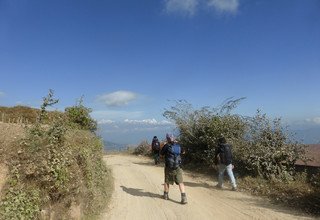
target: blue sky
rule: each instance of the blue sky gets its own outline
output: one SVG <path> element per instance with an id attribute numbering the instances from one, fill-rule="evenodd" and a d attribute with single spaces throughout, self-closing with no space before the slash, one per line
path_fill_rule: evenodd
<path id="1" fill-rule="evenodd" d="M 63 110 L 67 106 L 73 105 L 80 96 L 84 95 L 85 104 L 93 109 L 92 116 L 99 121 L 101 136 L 110 141 L 128 143 L 136 143 L 154 134 L 162 137 L 172 126 L 162 116 L 163 111 L 171 105 L 167 100 L 185 99 L 197 107 L 208 106 L 216 106 L 229 97 L 247 97 L 236 110 L 237 114 L 253 116 L 258 108 L 271 117 L 281 117 L 292 126 L 301 127 L 320 125 L 320 98 L 319 94 L 320 70 L 320 1 L 316 0 L 159 0 L 99 0 L 95 1 L 73 0 L 27 0 L 0 0 L 0 105 L 11 106 L 19 104 L 38 107 L 49 89 L 53 89 L 60 101 L 56 108 Z"/>

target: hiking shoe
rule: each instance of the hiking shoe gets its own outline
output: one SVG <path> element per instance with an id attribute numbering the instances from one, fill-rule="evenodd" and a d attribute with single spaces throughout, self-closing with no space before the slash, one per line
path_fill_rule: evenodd
<path id="1" fill-rule="evenodd" d="M 164 193 L 163 197 L 165 200 L 169 200 L 169 198 L 168 193 Z"/>
<path id="2" fill-rule="evenodd" d="M 186 196 L 182 196 L 181 199 L 181 204 L 187 204 L 187 197 Z"/>
<path id="3" fill-rule="evenodd" d="M 232 191 L 237 191 L 237 187 L 232 187 Z"/>
<path id="4" fill-rule="evenodd" d="M 217 184 L 215 187 L 215 188 L 220 189 L 224 188 L 222 186 L 222 185 Z"/>

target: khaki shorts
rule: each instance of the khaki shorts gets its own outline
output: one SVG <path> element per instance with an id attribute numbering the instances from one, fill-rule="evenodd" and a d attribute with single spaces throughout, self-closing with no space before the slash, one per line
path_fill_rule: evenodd
<path id="1" fill-rule="evenodd" d="M 178 184 L 183 183 L 183 170 L 180 168 L 175 169 L 177 170 L 172 170 L 166 167 L 165 168 L 165 183 L 167 184 L 171 184 L 172 186 L 175 182 L 178 186 Z"/>

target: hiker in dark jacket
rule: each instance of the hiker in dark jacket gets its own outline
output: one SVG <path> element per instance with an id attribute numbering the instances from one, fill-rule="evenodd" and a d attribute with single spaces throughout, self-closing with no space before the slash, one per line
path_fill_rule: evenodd
<path id="1" fill-rule="evenodd" d="M 160 154 L 159 156 L 160 150 L 160 143 L 157 137 L 158 136 L 154 136 L 152 140 L 152 145 L 151 143 L 153 155 L 154 157 L 155 164 L 156 166 L 159 162 Z"/>
<path id="2" fill-rule="evenodd" d="M 187 199 L 183 182 L 183 172 L 181 168 L 181 148 L 179 144 L 175 142 L 175 139 L 173 135 L 167 134 L 166 136 L 167 142 L 161 150 L 160 154 L 164 156 L 165 158 L 165 166 L 164 171 L 165 175 L 164 192 L 164 199 L 168 200 L 169 198 L 168 194 L 169 192 L 169 184 L 173 185 L 173 183 L 175 183 L 180 186 L 179 187 L 181 194 L 181 204 L 185 204 L 187 203 Z"/>
<path id="3" fill-rule="evenodd" d="M 233 191 L 236 191 L 237 189 L 236 181 L 233 174 L 233 170 L 234 166 L 233 165 L 232 147 L 229 143 L 228 145 L 226 140 L 224 137 L 220 137 L 218 141 L 218 146 L 215 153 L 215 162 L 217 166 L 218 164 L 219 173 L 218 178 L 218 182 L 217 187 L 222 189 L 223 185 L 223 180 L 226 169 L 231 182 Z"/>

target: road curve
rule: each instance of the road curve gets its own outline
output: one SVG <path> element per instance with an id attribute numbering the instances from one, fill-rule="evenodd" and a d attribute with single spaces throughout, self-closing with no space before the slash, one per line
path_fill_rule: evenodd
<path id="1" fill-rule="evenodd" d="M 150 220 L 148 219 L 159 220 L 168 219 L 173 220 L 177 219 L 190 220 L 211 220 L 215 219 L 219 220 L 226 219 L 234 220 L 261 219 L 277 219 L 281 220 L 298 219 L 314 219 L 299 213 L 295 213 L 291 210 L 276 206 L 261 198 L 251 196 L 244 193 L 231 191 L 227 189 L 223 190 L 214 189 L 215 181 L 199 176 L 185 173 L 184 178 L 188 200 L 188 204 L 184 205 L 180 205 L 180 193 L 177 185 L 170 186 L 169 201 L 161 199 L 163 192 L 163 166 L 154 166 L 152 160 L 144 157 L 139 157 L 128 155 L 109 155 L 104 157 L 106 162 L 112 169 L 115 182 L 115 189 L 108 209 L 104 215 L 104 219 L 111 220 Z"/>

